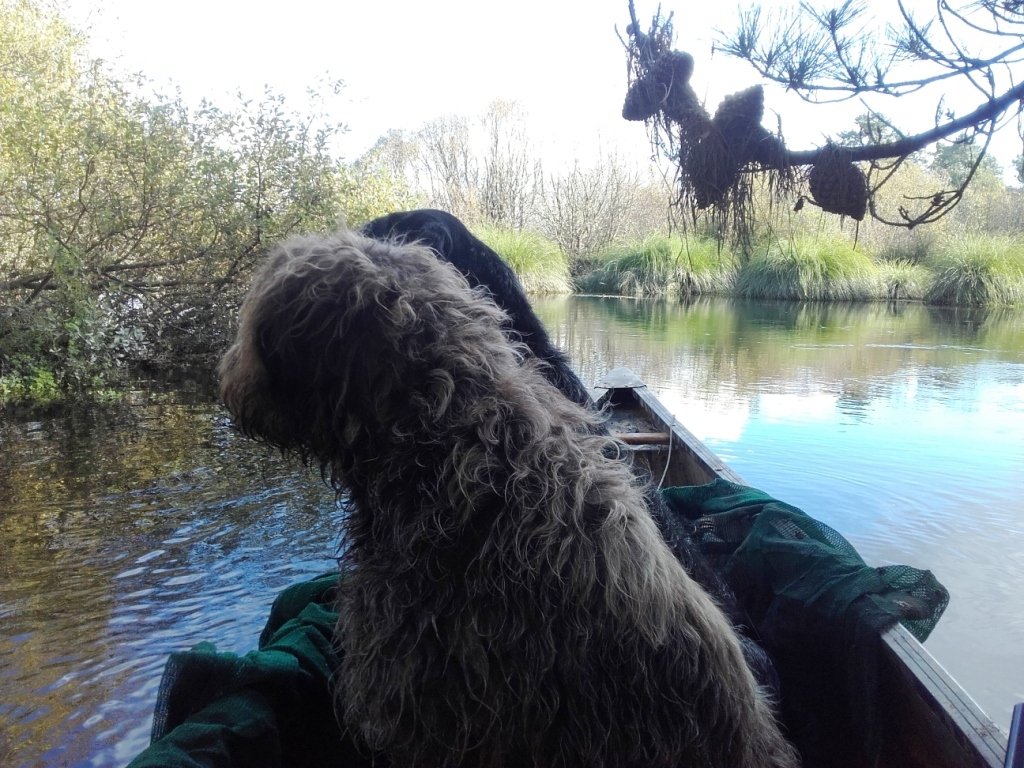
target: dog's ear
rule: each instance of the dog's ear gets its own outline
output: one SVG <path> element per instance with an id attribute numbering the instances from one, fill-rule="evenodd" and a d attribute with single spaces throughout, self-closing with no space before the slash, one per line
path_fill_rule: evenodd
<path id="1" fill-rule="evenodd" d="M 451 254 L 455 252 L 456 246 L 451 230 L 443 221 L 432 220 L 422 229 L 421 241 L 439 254 L 446 260 L 451 260 Z"/>
<path id="2" fill-rule="evenodd" d="M 296 440 L 295 428 L 291 418 L 282 409 L 279 398 L 275 394 L 266 362 L 252 336 L 242 333 L 222 359 L 218 368 L 220 398 L 231 414 L 235 424 L 244 434 L 287 450 L 294 449 Z"/>

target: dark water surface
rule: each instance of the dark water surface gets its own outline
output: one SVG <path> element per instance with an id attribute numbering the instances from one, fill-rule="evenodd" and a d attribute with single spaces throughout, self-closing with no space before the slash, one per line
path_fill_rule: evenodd
<path id="1" fill-rule="evenodd" d="M 1014 700 L 1024 700 L 1024 314 L 834 305 L 634 302 L 616 299 L 571 298 L 537 301 L 539 312 L 589 383 L 617 364 L 633 367 L 677 415 L 751 483 L 815 515 L 847 535 L 871 564 L 899 562 L 932 569 L 953 593 L 951 606 L 926 646 L 1004 727 Z M 334 567 L 340 513 L 318 478 L 233 433 L 218 408 L 189 394 L 141 395 L 121 405 L 30 420 L 10 417 L 0 422 L 0 766 L 123 765 L 147 744 L 153 704 L 165 656 L 207 639 L 224 651 L 245 652 L 254 646 L 272 599 L 284 586 Z"/>
<path id="2" fill-rule="evenodd" d="M 33 422 L 0 423 L 0 766 L 124 765 L 148 744 L 152 711 L 166 654 L 210 640 L 222 651 L 244 653 L 254 647 L 274 596 L 287 585 L 331 569 L 338 540 L 338 511 L 318 479 L 232 432 L 221 411 L 209 403 L 170 402 L 153 406 L 140 397 L 139 403 Z"/>

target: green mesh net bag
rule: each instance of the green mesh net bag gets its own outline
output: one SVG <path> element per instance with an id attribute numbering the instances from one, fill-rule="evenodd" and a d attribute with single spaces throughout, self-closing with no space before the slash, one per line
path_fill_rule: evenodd
<path id="1" fill-rule="evenodd" d="M 706 485 L 665 489 L 661 494 L 669 508 L 688 524 L 694 539 L 734 592 L 747 619 L 745 630 L 769 652 L 781 679 L 781 707 L 785 724 L 804 757 L 805 765 L 858 765 L 877 750 L 879 712 L 877 690 L 881 633 L 900 622 L 922 643 L 935 626 L 949 602 L 949 593 L 930 572 L 902 565 L 869 567 L 849 542 L 830 527 L 756 489 L 718 480 Z"/>

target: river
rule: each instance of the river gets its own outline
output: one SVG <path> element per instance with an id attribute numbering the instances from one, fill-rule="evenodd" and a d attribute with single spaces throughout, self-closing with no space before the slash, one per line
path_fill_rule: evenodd
<path id="1" fill-rule="evenodd" d="M 918 305 L 813 305 L 703 301 L 691 304 L 606 298 L 537 299 L 537 311 L 588 383 L 616 365 L 631 366 L 682 421 L 752 484 L 811 513 L 849 537 L 870 564 L 904 563 L 932 570 L 953 594 L 951 604 L 926 646 L 1004 729 L 1014 702 L 1024 697 L 1024 312 L 935 310 Z M 223 412 L 198 390 L 139 391 L 117 405 L 0 420 L 0 766 L 122 765 L 145 746 L 162 666 L 168 653 L 211 640 L 220 650 L 243 653 L 253 647 L 274 595 L 289 583 L 332 569 L 338 544 L 339 511 L 318 476 L 233 433 Z"/>

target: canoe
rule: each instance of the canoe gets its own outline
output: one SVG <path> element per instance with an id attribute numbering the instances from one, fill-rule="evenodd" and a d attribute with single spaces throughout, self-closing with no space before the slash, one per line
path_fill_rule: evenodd
<path id="1" fill-rule="evenodd" d="M 881 634 L 877 700 L 871 710 L 878 714 L 874 726 L 882 744 L 878 754 L 870 756 L 872 765 L 925 766 L 932 768 L 1003 768 L 1007 755 L 1007 737 L 903 625 L 897 625 Z M 595 401 L 609 413 L 611 433 L 628 446 L 641 466 L 646 465 L 652 478 L 663 486 L 700 485 L 721 478 L 740 485 L 747 485 L 741 477 L 676 420 L 631 370 L 620 366 L 609 373 L 593 391 Z"/>

